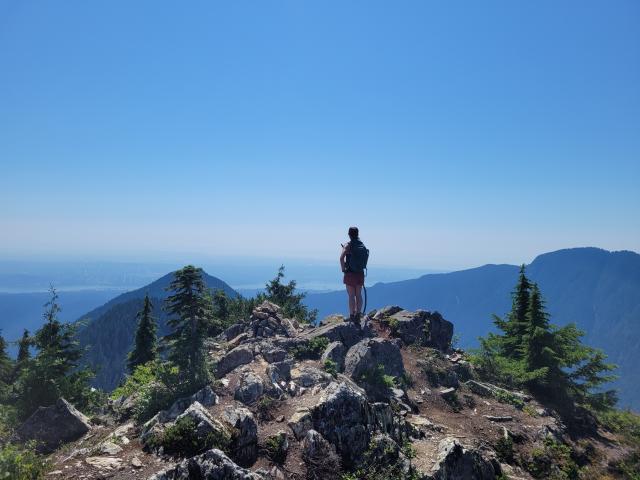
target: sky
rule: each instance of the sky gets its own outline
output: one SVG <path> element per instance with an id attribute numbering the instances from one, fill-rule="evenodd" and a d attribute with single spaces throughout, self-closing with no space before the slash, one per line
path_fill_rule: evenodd
<path id="1" fill-rule="evenodd" d="M 416 1 L 250 1 L 216 2 L 112 1 L 107 2 L 0 0 L 0 251 L 3 258 L 102 258 L 159 261 L 205 256 L 220 258 L 290 258 L 334 262 L 350 225 L 358 225 L 374 264 L 451 270 L 484 263 L 529 263 L 537 254 L 561 248 L 583 246 L 640 251 L 640 5 L 635 1 L 444 2 Z"/>

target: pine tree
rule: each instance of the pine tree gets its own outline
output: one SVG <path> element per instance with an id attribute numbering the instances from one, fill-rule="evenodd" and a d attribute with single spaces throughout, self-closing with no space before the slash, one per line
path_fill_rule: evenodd
<path id="1" fill-rule="evenodd" d="M 24 329 L 23 335 L 19 342 L 19 347 L 16 361 L 18 365 L 23 363 L 27 361 L 31 358 L 30 349 L 32 343 L 32 339 L 31 339 L 29 330 Z"/>
<path id="2" fill-rule="evenodd" d="M 285 269 L 284 265 L 281 265 L 275 278 L 271 280 L 265 285 L 266 295 L 260 296 L 260 300 L 266 299 L 280 306 L 285 316 L 298 319 L 299 321 L 311 323 L 316 320 L 317 310 L 309 311 L 303 301 L 306 295 L 305 293 L 296 293 L 296 283 L 293 279 L 288 283 L 282 283 L 282 279 L 286 276 L 284 273 Z"/>
<path id="3" fill-rule="evenodd" d="M 153 361 L 157 359 L 157 324 L 155 319 L 152 315 L 153 306 L 147 293 L 145 297 L 142 310 L 137 315 L 138 323 L 135 338 L 134 349 L 128 354 L 128 369 L 132 374 L 137 366 Z"/>
<path id="4" fill-rule="evenodd" d="M 202 278 L 202 269 L 189 265 L 175 273 L 175 278 L 167 289 L 175 293 L 167 298 L 165 307 L 168 313 L 174 316 L 166 322 L 173 328 L 173 332 L 166 337 L 170 345 L 169 360 L 179 367 L 181 380 L 185 383 L 186 389 L 196 389 L 206 384 L 209 378 L 204 347 L 204 339 L 212 317 L 211 304 L 208 300 L 206 286 Z"/>
<path id="5" fill-rule="evenodd" d="M 11 380 L 11 376 L 13 368 L 13 363 L 7 352 L 7 344 L 4 338 L 0 334 L 0 389 L 7 385 Z"/>
<path id="6" fill-rule="evenodd" d="M 560 368 L 561 362 L 555 349 L 555 340 L 541 294 L 537 284 L 533 284 L 528 309 L 526 313 L 527 331 L 524 340 L 524 346 L 527 370 L 530 374 L 532 386 L 545 387 L 552 385 L 555 389 L 561 387 L 555 382 L 564 382 L 564 375 Z"/>
<path id="7" fill-rule="evenodd" d="M 83 352 L 75 338 L 76 330 L 75 326 L 71 324 L 63 324 L 58 320 L 58 315 L 61 310 L 58 301 L 57 291 L 52 287 L 50 291 L 52 299 L 45 305 L 44 324 L 35 334 L 33 338 L 33 343 L 37 351 L 35 356 L 22 371 L 17 383 L 18 387 L 20 409 L 23 416 L 28 416 L 39 406 L 49 406 L 62 396 L 81 408 L 86 405 L 88 392 L 88 382 L 93 374 L 87 369 L 78 369 L 78 364 Z"/>
<path id="8" fill-rule="evenodd" d="M 524 263 L 520 269 L 518 281 L 515 291 L 512 294 L 512 307 L 511 311 L 508 315 L 507 320 L 503 321 L 495 316 L 495 324 L 505 332 L 504 340 L 502 346 L 502 353 L 507 356 L 513 358 L 521 358 L 525 355 L 524 338 L 528 331 L 528 323 L 527 314 L 530 304 L 530 295 L 531 283 L 526 276 Z"/>

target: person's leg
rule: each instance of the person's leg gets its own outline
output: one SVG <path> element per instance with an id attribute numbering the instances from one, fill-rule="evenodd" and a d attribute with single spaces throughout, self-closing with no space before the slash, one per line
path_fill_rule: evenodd
<path id="1" fill-rule="evenodd" d="M 356 311 L 356 306 L 355 287 L 354 287 L 350 285 L 346 285 L 347 294 L 348 294 L 349 311 L 350 317 L 352 317 Z"/>
<path id="2" fill-rule="evenodd" d="M 354 313 L 359 314 L 361 314 L 360 313 L 362 309 L 362 285 L 357 285 L 359 286 L 355 286 L 354 290 L 355 302 L 355 308 Z"/>

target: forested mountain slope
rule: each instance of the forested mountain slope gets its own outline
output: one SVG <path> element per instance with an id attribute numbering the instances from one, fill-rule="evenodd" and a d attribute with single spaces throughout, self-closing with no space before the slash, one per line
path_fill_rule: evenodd
<path id="1" fill-rule="evenodd" d="M 640 360 L 640 255 L 628 251 L 612 252 L 595 248 L 574 248 L 544 254 L 537 257 L 527 268 L 528 276 L 540 286 L 545 298 L 552 322 L 561 325 L 574 322 L 586 332 L 585 343 L 604 349 L 611 361 L 619 365 L 617 373 L 621 377 L 615 384 L 621 391 L 621 404 L 640 409 L 640 384 L 636 379 L 636 365 Z M 368 309 L 377 308 L 390 304 L 397 304 L 409 309 L 437 310 L 457 325 L 457 331 L 463 333 L 459 343 L 464 347 L 477 346 L 477 337 L 493 329 L 492 314 L 502 315 L 510 309 L 509 293 L 516 281 L 519 267 L 508 265 L 486 265 L 478 268 L 449 273 L 425 275 L 414 280 L 373 285 L 368 290 Z M 346 310 L 346 294 L 341 291 L 309 295 L 306 299 L 307 306 L 319 309 L 319 317 Z"/>

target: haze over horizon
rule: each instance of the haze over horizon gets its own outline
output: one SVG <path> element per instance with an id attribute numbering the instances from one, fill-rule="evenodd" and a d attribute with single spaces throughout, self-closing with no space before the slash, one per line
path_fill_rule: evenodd
<path id="1" fill-rule="evenodd" d="M 450 270 L 492 263 L 523 263 L 546 251 L 581 246 L 640 251 L 640 62 L 640 5 L 636 2 L 540 2 L 525 6 L 493 1 L 461 6 L 410 1 L 390 9 L 385 2 L 331 2 L 317 5 L 288 2 L 252 5 L 195 3 L 189 9 L 162 2 L 110 2 L 103 5 L 74 1 L 62 4 L 7 2 L 0 5 L 0 226 L 0 250 L 6 258 L 107 258 L 125 261 L 193 261 L 194 256 L 242 257 L 335 262 L 349 225 L 358 225 L 372 254 L 372 264 Z"/>

